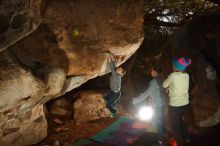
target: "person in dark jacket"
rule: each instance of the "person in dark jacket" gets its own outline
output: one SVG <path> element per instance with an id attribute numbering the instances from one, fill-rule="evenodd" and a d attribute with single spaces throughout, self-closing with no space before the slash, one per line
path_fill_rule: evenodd
<path id="1" fill-rule="evenodd" d="M 163 139 L 165 132 L 164 123 L 164 119 L 165 101 L 165 97 L 161 79 L 159 78 L 159 74 L 160 74 L 162 70 L 160 66 L 159 65 L 155 65 L 151 70 L 151 75 L 153 78 L 150 82 L 148 87 L 146 91 L 142 93 L 139 97 L 133 98 L 132 103 L 135 104 L 139 103 L 145 100 L 150 97 L 152 98 L 153 105 L 155 113 L 155 120 L 157 128 L 157 132 L 158 144 L 161 145 L 162 145 Z"/>
<path id="2" fill-rule="evenodd" d="M 115 61 L 114 57 L 113 55 L 109 55 L 108 58 L 108 62 L 111 69 L 112 76 L 111 74 L 110 79 L 110 91 L 104 96 L 104 100 L 105 99 L 107 103 L 106 105 L 110 112 L 114 114 L 116 113 L 116 106 L 119 99 L 121 95 L 121 80 L 122 76 L 127 72 L 121 67 L 116 68 L 115 65 L 114 61 Z"/>

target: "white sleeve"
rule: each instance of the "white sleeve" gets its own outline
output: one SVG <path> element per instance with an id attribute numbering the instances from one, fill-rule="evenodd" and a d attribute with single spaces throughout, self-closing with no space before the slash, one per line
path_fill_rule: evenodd
<path id="1" fill-rule="evenodd" d="M 173 76 L 174 75 L 170 74 L 167 79 L 163 82 L 163 88 L 167 88 L 170 84 L 172 82 Z"/>

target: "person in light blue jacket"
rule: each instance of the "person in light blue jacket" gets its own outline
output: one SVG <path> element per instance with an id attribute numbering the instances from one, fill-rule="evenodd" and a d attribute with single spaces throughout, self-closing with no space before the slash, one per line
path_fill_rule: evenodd
<path id="1" fill-rule="evenodd" d="M 146 91 L 141 94 L 138 97 L 134 98 L 133 97 L 132 103 L 135 104 L 139 103 L 145 100 L 150 97 L 152 98 L 153 105 L 155 113 L 155 119 L 157 127 L 157 136 L 159 145 L 162 145 L 164 135 L 165 131 L 164 124 L 164 119 L 165 101 L 165 97 L 162 85 L 162 82 L 160 78 L 159 79 L 159 75 L 162 71 L 161 67 L 159 65 L 155 65 L 151 70 L 151 75 L 153 78 L 150 82 L 148 87 Z"/>

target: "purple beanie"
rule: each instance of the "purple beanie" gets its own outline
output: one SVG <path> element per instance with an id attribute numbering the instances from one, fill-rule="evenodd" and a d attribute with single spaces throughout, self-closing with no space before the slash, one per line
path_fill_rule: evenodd
<path id="1" fill-rule="evenodd" d="M 181 57 L 181 58 L 174 59 L 173 62 L 174 67 L 181 71 L 184 71 L 186 68 L 187 67 L 191 64 L 191 59 L 187 58 L 187 60 L 185 57 Z"/>

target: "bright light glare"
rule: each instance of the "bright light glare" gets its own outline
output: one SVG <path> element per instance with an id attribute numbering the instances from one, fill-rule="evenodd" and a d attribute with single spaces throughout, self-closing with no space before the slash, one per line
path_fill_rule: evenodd
<path id="1" fill-rule="evenodd" d="M 147 106 L 140 108 L 140 109 L 138 113 L 138 117 L 140 120 L 147 121 L 151 120 L 153 116 L 153 111 L 152 107 Z"/>

